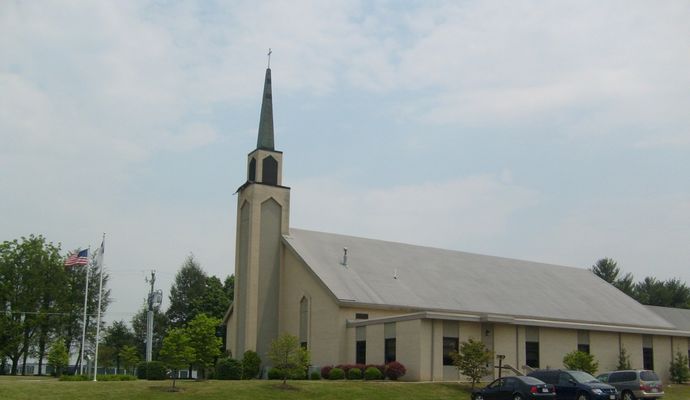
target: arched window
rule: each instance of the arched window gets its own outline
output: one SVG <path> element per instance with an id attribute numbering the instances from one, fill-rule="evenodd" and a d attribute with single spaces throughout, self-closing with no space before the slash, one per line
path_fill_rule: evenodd
<path id="1" fill-rule="evenodd" d="M 252 181 L 252 182 L 256 180 L 256 159 L 252 158 L 249 164 L 248 173 L 248 181 Z"/>
<path id="2" fill-rule="evenodd" d="M 301 347 L 306 349 L 308 346 L 308 338 L 309 316 L 309 301 L 306 297 L 302 297 L 300 304 L 300 318 L 299 335 L 300 343 Z"/>
<path id="3" fill-rule="evenodd" d="M 262 164 L 263 176 L 262 183 L 273 185 L 278 185 L 278 162 L 271 156 L 267 156 L 269 157 L 264 158 Z"/>

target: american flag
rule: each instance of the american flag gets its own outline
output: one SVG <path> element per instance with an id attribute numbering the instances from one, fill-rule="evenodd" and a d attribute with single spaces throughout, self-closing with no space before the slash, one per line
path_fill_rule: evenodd
<path id="1" fill-rule="evenodd" d="M 72 254 L 65 260 L 64 264 L 65 266 L 84 265 L 88 265 L 88 248 L 83 250 L 79 251 Z"/>

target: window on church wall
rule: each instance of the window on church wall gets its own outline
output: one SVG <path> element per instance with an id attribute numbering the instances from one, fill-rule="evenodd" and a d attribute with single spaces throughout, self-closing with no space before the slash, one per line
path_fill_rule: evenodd
<path id="1" fill-rule="evenodd" d="M 278 181 L 278 162 L 272 156 L 268 156 L 262 160 L 262 183 L 273 185 L 277 185 Z"/>
<path id="2" fill-rule="evenodd" d="M 654 364 L 653 360 L 654 356 L 653 351 L 653 337 L 650 335 L 643 335 L 643 369 L 654 370 Z"/>
<path id="3" fill-rule="evenodd" d="M 529 367 L 534 368 L 539 368 L 539 360 L 540 356 L 539 351 L 539 327 L 526 327 L 525 332 L 526 340 L 525 345 L 526 363 Z"/>
<path id="4" fill-rule="evenodd" d="M 307 297 L 302 297 L 300 304 L 300 322 L 299 335 L 301 347 L 306 349 L 308 346 L 308 338 L 309 316 L 309 303 Z"/>
<path id="5" fill-rule="evenodd" d="M 253 158 L 250 161 L 248 171 L 248 181 L 255 181 L 256 179 L 256 160 L 257 159 Z"/>
<path id="6" fill-rule="evenodd" d="M 458 352 L 459 346 L 459 323 L 456 321 L 443 321 L 443 366 L 453 366 L 453 361 L 452 354 Z"/>
<path id="7" fill-rule="evenodd" d="M 396 323 L 384 323 L 384 361 L 386 364 L 393 361 L 396 361 Z"/>
<path id="8" fill-rule="evenodd" d="M 356 358 L 355 362 L 358 364 L 366 364 L 366 326 L 356 327 Z"/>
<path id="9" fill-rule="evenodd" d="M 578 351 L 587 353 L 588 355 L 590 352 L 589 331 L 578 331 Z"/>

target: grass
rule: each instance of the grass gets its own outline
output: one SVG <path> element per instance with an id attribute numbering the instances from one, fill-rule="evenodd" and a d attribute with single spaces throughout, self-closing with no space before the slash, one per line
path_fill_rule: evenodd
<path id="1" fill-rule="evenodd" d="M 169 399 L 181 400 L 186 399 L 204 400 L 225 399 L 249 399 L 253 400 L 274 399 L 321 399 L 348 400 L 363 399 L 382 400 L 407 398 L 422 399 L 442 399 L 469 400 L 469 385 L 453 383 L 425 383 L 342 381 L 290 381 L 291 390 L 280 389 L 280 381 L 201 381 L 177 380 L 178 392 L 169 392 L 171 381 L 79 382 L 61 382 L 54 379 L 42 377 L 11 377 L 1 376 L 0 381 L 0 393 L 3 400 L 67 399 L 84 398 L 113 399 L 123 400 L 130 399 L 144 400 Z M 690 400 L 690 385 L 666 385 L 666 395 L 662 400 Z"/>

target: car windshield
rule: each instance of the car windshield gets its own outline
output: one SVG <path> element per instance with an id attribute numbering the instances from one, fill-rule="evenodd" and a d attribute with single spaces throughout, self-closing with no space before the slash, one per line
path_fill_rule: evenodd
<path id="1" fill-rule="evenodd" d="M 569 371 L 570 375 L 574 378 L 573 379 L 580 383 L 584 383 L 599 382 L 598 380 L 591 375 L 585 372 L 581 371 Z"/>

